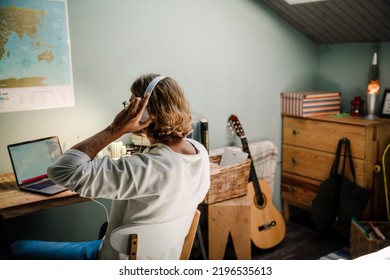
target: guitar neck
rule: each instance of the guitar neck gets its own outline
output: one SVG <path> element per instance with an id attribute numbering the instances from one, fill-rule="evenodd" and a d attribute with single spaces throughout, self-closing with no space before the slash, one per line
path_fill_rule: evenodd
<path id="1" fill-rule="evenodd" d="M 260 199 L 262 198 L 260 185 L 258 181 L 257 175 L 255 170 L 253 161 L 251 156 L 249 147 L 248 142 L 245 136 L 240 136 L 243 148 L 243 151 L 248 153 L 248 157 L 251 159 L 250 172 L 250 180 L 251 180 L 254 187 L 255 193 L 258 199 L 262 200 Z"/>
<path id="2" fill-rule="evenodd" d="M 247 153 L 248 153 L 249 158 L 251 158 L 251 156 L 249 148 L 248 142 L 246 138 L 246 136 L 242 136 L 240 137 L 243 148 L 243 151 Z"/>

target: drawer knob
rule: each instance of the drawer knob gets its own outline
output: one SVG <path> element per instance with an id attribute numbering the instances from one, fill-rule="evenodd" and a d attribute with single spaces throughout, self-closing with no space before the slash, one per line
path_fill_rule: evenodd
<path id="1" fill-rule="evenodd" d="M 292 192 L 296 192 L 297 188 L 296 186 L 292 186 L 292 188 L 291 186 Z"/>
<path id="2" fill-rule="evenodd" d="M 294 164 L 298 163 L 298 159 L 296 158 L 292 158 L 292 161 Z"/>
<path id="3" fill-rule="evenodd" d="M 299 130 L 295 129 L 292 130 L 293 135 L 295 135 L 299 134 Z"/>

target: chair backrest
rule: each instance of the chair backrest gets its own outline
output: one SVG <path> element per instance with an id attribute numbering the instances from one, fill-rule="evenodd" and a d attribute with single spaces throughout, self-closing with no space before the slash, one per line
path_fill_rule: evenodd
<path id="1" fill-rule="evenodd" d="M 189 230 L 184 242 L 183 247 L 180 258 L 180 260 L 188 260 L 190 256 L 197 229 L 199 223 L 200 215 L 200 211 L 197 209 L 194 216 Z"/>
<path id="2" fill-rule="evenodd" d="M 196 210 L 195 215 L 188 215 L 173 221 L 165 223 L 148 225 L 128 225 L 117 228 L 111 233 L 110 240 L 110 244 L 114 249 L 123 254 L 129 255 L 129 259 L 136 259 L 143 256 L 151 256 L 163 254 L 173 248 L 180 246 L 182 246 L 182 249 L 180 259 L 188 259 L 191 251 L 200 217 L 200 211 Z"/>

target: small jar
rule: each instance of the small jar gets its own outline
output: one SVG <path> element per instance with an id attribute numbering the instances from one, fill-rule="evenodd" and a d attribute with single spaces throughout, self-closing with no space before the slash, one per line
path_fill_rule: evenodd
<path id="1" fill-rule="evenodd" d="M 360 96 L 356 96 L 352 101 L 351 99 L 351 116 L 363 116 L 363 108 L 364 100 L 362 100 Z"/>

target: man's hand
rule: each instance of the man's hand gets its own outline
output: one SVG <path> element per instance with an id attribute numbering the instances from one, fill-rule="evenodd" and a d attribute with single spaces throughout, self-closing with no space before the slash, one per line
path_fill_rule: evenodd
<path id="1" fill-rule="evenodd" d="M 116 140 L 123 135 L 127 133 L 135 132 L 147 127 L 151 123 L 151 119 L 144 122 L 140 122 L 143 113 L 148 103 L 150 95 L 148 93 L 142 101 L 141 98 L 135 98 L 131 100 L 128 107 L 127 107 L 117 114 L 112 123 L 105 129 L 99 132 L 85 140 L 79 143 L 72 147 L 73 149 L 77 149 L 85 153 L 92 159 L 97 155 L 97 153 L 112 142 Z"/>
<path id="2" fill-rule="evenodd" d="M 117 115 L 110 126 L 110 128 L 114 134 L 119 134 L 121 136 L 127 133 L 131 133 L 146 128 L 150 124 L 150 120 L 143 122 L 140 121 L 143 113 L 146 108 L 150 95 L 148 93 L 142 101 L 139 97 L 134 99 L 130 101 L 129 105 L 119 113 Z"/>

